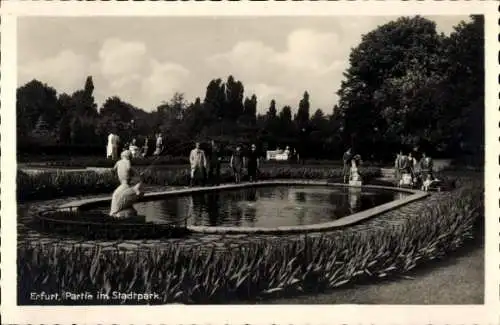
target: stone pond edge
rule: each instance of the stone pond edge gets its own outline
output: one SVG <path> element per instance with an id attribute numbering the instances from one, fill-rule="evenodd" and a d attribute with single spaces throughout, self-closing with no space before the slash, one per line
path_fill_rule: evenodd
<path id="1" fill-rule="evenodd" d="M 201 226 L 187 226 L 188 230 L 193 233 L 204 234 L 259 234 L 280 235 L 303 233 L 311 233 L 331 231 L 356 224 L 407 204 L 428 197 L 429 193 L 417 190 L 387 186 L 371 185 L 362 185 L 362 188 L 382 189 L 400 192 L 411 193 L 411 195 L 401 199 L 396 200 L 353 214 L 343 218 L 329 222 L 310 225 L 298 226 L 285 226 L 273 228 L 243 227 L 223 227 Z M 270 180 L 253 183 L 248 182 L 237 184 L 226 184 L 218 186 L 187 188 L 148 193 L 139 202 L 145 202 L 172 196 L 187 195 L 195 193 L 201 193 L 220 190 L 225 190 L 276 185 L 300 185 L 333 186 L 346 187 L 354 189 L 360 189 L 360 186 L 352 186 L 341 183 L 333 183 L 325 181 L 301 180 Z M 56 209 L 61 210 L 87 209 L 107 203 L 111 203 L 111 197 L 106 197 L 102 198 L 91 198 L 72 201 L 60 206 Z"/>

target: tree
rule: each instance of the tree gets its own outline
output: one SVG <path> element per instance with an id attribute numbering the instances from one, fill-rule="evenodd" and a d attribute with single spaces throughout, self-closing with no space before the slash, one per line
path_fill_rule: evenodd
<path id="1" fill-rule="evenodd" d="M 111 132 L 118 134 L 123 139 L 127 138 L 131 135 L 128 129 L 131 124 L 131 121 L 134 120 L 132 110 L 133 106 L 123 101 L 118 96 L 112 96 L 114 97 L 107 98 L 100 110 L 100 117 L 97 129 L 97 134 L 102 138 L 107 136 Z"/>
<path id="2" fill-rule="evenodd" d="M 61 117 L 57 97 L 57 93 L 55 89 L 37 80 L 32 80 L 23 86 L 19 87 L 17 91 L 16 113 L 17 119 L 17 126 L 18 142 L 24 142 L 27 138 L 31 130 L 33 130 L 42 115 L 45 124 L 46 123 L 48 128 L 55 128 Z"/>
<path id="3" fill-rule="evenodd" d="M 444 36 L 437 33 L 435 23 L 420 16 L 410 18 L 404 17 L 388 23 L 363 36 L 361 44 L 352 50 L 349 58 L 350 66 L 344 74 L 345 78 L 338 93 L 339 97 L 339 109 L 343 119 L 344 142 L 354 144 L 369 154 L 378 147 L 374 145 L 377 141 L 400 143 L 411 143 L 423 137 L 428 137 L 433 129 L 434 90 L 442 81 L 443 49 Z"/>
<path id="4" fill-rule="evenodd" d="M 243 104 L 244 108 L 242 119 L 243 124 L 248 125 L 255 125 L 256 121 L 257 107 L 257 98 L 255 94 L 254 94 L 249 98 L 245 98 L 244 105 Z"/>
<path id="5" fill-rule="evenodd" d="M 310 114 L 309 109 L 310 109 L 309 96 L 308 91 L 304 92 L 303 97 L 299 103 L 299 105 L 295 120 L 297 124 L 298 129 L 300 129 L 307 128 L 309 121 Z"/>
<path id="6" fill-rule="evenodd" d="M 91 118 L 96 118 L 98 114 L 97 105 L 93 96 L 94 86 L 92 77 L 88 76 L 85 82 L 84 89 L 74 92 L 72 96 L 76 110 L 76 112 L 79 116 L 83 116 Z"/>
<path id="7" fill-rule="evenodd" d="M 446 79 L 441 91 L 450 94 L 443 99 L 442 123 L 447 125 L 447 128 L 441 124 L 439 128 L 449 129 L 449 135 L 453 140 L 456 147 L 466 147 L 470 151 L 483 154 L 484 146 L 484 21 L 484 16 L 471 16 L 471 20 L 467 22 L 462 21 L 446 40 L 446 54 L 448 59 L 446 67 Z"/>
<path id="8" fill-rule="evenodd" d="M 268 120 L 272 120 L 276 118 L 277 116 L 276 102 L 273 98 L 273 100 L 271 100 L 270 105 L 266 114 L 266 116 Z"/>
<path id="9" fill-rule="evenodd" d="M 235 121 L 243 114 L 244 108 L 243 102 L 244 94 L 244 89 L 243 85 L 240 81 L 236 81 L 232 75 L 228 77 L 228 78 L 225 84 L 225 107 L 223 115 L 231 120 Z"/>

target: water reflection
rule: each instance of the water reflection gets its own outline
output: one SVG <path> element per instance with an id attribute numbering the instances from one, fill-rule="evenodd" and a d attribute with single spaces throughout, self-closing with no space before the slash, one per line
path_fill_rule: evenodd
<path id="1" fill-rule="evenodd" d="M 275 186 L 223 191 L 176 197 L 166 200 L 140 203 L 137 208 L 141 214 L 145 214 L 149 221 L 158 222 L 181 220 L 186 217 L 190 217 L 188 223 L 195 225 L 221 226 L 271 227 L 301 225 L 318 223 L 331 221 L 409 195 L 385 190 L 372 190 L 368 191 L 362 188 L 289 186 Z"/>
<path id="2" fill-rule="evenodd" d="M 362 192 L 361 188 L 349 187 L 348 194 L 348 198 L 350 210 L 351 213 L 359 212 L 361 196 Z"/>

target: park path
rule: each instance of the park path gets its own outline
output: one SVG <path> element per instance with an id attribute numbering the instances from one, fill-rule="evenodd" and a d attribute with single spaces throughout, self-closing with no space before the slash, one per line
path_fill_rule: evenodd
<path id="1" fill-rule="evenodd" d="M 467 248 L 442 261 L 409 274 L 407 278 L 392 279 L 376 283 L 350 286 L 350 287 L 313 295 L 299 296 L 291 298 L 280 298 L 258 303 L 264 304 L 398 304 L 419 304 L 423 305 L 430 304 L 437 305 L 460 304 L 484 304 L 484 245 L 478 244 Z"/>

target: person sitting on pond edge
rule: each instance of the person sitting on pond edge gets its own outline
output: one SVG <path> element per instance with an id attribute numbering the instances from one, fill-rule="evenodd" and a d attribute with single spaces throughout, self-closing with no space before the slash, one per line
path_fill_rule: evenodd
<path id="1" fill-rule="evenodd" d="M 205 153 L 200 147 L 200 142 L 195 142 L 195 148 L 191 150 L 189 158 L 190 162 L 191 171 L 190 176 L 190 186 L 194 185 L 197 179 L 201 179 L 201 185 L 204 186 L 205 184 L 205 180 L 207 164 L 207 161 Z"/>
<path id="2" fill-rule="evenodd" d="M 249 180 L 250 182 L 254 182 L 256 181 L 258 169 L 260 164 L 260 160 L 259 155 L 256 149 L 256 145 L 252 143 L 250 152 L 248 153 L 247 160 L 247 169 Z"/>

